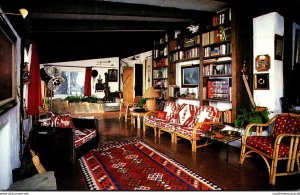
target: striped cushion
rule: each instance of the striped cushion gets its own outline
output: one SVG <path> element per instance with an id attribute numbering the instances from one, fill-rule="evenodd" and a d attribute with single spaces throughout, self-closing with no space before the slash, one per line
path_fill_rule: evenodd
<path id="1" fill-rule="evenodd" d="M 214 122 L 218 122 L 220 114 L 220 113 L 217 108 L 210 106 L 200 106 L 197 110 L 195 115 L 194 122 L 195 124 L 200 122 L 204 122 L 205 119 Z"/>
<path id="2" fill-rule="evenodd" d="M 175 132 L 179 134 L 186 135 L 184 136 L 192 137 L 193 127 L 189 127 L 180 125 L 176 127 Z M 203 137 L 204 133 L 201 131 L 197 131 L 196 135 L 197 139 L 202 135 Z"/>
<path id="3" fill-rule="evenodd" d="M 164 106 L 164 107 L 163 111 L 167 112 L 166 116 L 166 120 L 170 121 L 170 120 L 175 118 L 175 117 L 177 106 L 176 102 L 171 101 L 167 101 Z"/>

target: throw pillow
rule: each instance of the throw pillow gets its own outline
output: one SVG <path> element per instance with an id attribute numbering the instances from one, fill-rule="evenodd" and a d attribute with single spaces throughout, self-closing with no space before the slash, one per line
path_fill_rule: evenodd
<path id="1" fill-rule="evenodd" d="M 70 114 L 65 114 L 61 115 L 54 117 L 53 122 L 54 120 L 54 127 L 63 128 L 74 128 L 73 121 L 72 123 L 72 118 Z"/>
<path id="2" fill-rule="evenodd" d="M 211 125 L 206 124 L 202 124 L 204 125 L 200 125 L 202 126 L 200 127 L 202 132 L 205 132 L 211 130 Z M 211 122 L 211 120 L 207 118 L 205 118 L 203 122 Z"/>
<path id="3" fill-rule="evenodd" d="M 167 120 L 166 119 L 167 112 L 158 110 L 157 113 L 156 117 L 163 120 Z"/>

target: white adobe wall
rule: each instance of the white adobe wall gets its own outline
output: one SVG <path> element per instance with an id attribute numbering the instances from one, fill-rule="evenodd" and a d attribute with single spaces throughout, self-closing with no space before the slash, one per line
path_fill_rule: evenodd
<path id="1" fill-rule="evenodd" d="M 253 94 L 256 105 L 266 107 L 273 112 L 271 115 L 274 115 L 281 112 L 281 108 L 279 99 L 283 96 L 283 61 L 275 60 L 274 44 L 275 34 L 283 36 L 284 34 L 284 18 L 276 12 L 273 12 L 268 14 L 257 17 L 253 19 L 253 64 L 255 64 L 255 59 L 257 55 L 261 55 L 268 54 L 270 57 L 270 63 L 271 65 L 269 71 L 257 72 L 254 65 L 253 70 L 253 74 L 260 73 L 269 73 L 269 90 L 254 90 L 254 94 Z"/>

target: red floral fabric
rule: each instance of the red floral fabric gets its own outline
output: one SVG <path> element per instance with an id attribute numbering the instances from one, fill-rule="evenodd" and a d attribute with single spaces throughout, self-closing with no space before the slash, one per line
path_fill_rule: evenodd
<path id="1" fill-rule="evenodd" d="M 296 133 L 300 133 L 300 118 L 295 116 L 285 115 L 279 115 L 275 120 L 275 125 L 272 134 L 273 137 L 277 137 L 279 135 L 283 133 L 292 133 L 292 134 Z"/>

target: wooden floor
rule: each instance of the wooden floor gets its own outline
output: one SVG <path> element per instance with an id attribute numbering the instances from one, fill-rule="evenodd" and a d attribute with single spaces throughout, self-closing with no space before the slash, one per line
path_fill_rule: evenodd
<path id="1" fill-rule="evenodd" d="M 201 176 L 216 184 L 225 190 L 234 191 L 261 191 L 296 190 L 300 190 L 300 175 L 277 177 L 276 184 L 274 187 L 268 183 L 268 173 L 267 168 L 261 157 L 256 156 L 246 159 L 243 165 L 239 165 L 240 148 L 229 146 L 228 149 L 228 162 L 226 162 L 226 145 L 221 143 L 215 143 L 210 145 L 204 149 L 198 149 L 196 154 L 191 152 L 191 146 L 190 142 L 183 140 L 178 141 L 177 145 L 171 143 L 170 134 L 165 134 L 159 139 L 154 137 L 154 134 L 152 129 L 147 130 L 145 135 L 143 135 L 142 131 L 131 127 L 130 122 L 125 123 L 124 120 L 119 121 L 117 117 L 117 113 L 109 112 L 99 120 L 100 132 L 100 143 L 114 140 L 127 138 L 135 136 L 139 136 L 144 141 L 176 160 Z M 86 190 L 82 178 L 78 164 L 71 166 L 61 166 L 57 168 L 55 172 L 58 190 L 63 191 L 77 191 Z"/>

